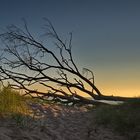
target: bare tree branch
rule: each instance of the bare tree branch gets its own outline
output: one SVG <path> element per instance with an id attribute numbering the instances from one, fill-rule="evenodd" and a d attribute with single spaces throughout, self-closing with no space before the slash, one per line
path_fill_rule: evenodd
<path id="1" fill-rule="evenodd" d="M 115 100 L 118 98 L 113 98 L 112 96 L 106 96 L 102 95 L 98 88 L 95 86 L 94 75 L 92 71 L 84 67 L 82 72 L 79 70 L 73 58 L 72 53 L 72 33 L 70 33 L 70 37 L 68 42 L 63 41 L 57 33 L 51 22 L 49 20 L 45 19 L 47 23 L 46 25 L 47 29 L 45 37 L 51 37 L 53 44 L 51 47 L 52 51 L 48 43 L 44 44 L 37 40 L 35 38 L 30 32 L 27 25 L 26 21 L 24 19 L 24 28 L 23 30 L 14 25 L 9 26 L 4 33 L 0 34 L 0 40 L 4 43 L 5 47 L 1 53 L 0 62 L 1 63 L 0 70 L 0 79 L 3 83 L 3 81 L 8 81 L 13 88 L 20 89 L 24 89 L 27 94 L 32 96 L 41 98 L 45 99 L 52 98 L 48 99 L 56 102 L 74 103 L 72 104 L 80 103 L 95 104 L 99 104 L 97 100 L 106 99 L 111 100 Z M 32 88 L 34 85 L 43 86 L 44 90 L 42 91 Z M 84 97 L 81 93 L 83 93 L 91 98 Z M 123 98 L 119 98 L 118 99 L 123 100 Z"/>

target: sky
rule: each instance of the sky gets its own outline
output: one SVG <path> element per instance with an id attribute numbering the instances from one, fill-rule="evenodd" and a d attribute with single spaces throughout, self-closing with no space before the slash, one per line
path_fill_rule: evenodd
<path id="1" fill-rule="evenodd" d="M 46 17 L 52 22 L 58 33 L 65 37 L 69 32 L 73 32 L 73 52 L 74 58 L 79 68 L 86 67 L 90 69 L 94 72 L 96 86 L 100 89 L 103 94 L 111 95 L 128 96 L 140 96 L 140 7 L 140 1 L 136 0 L 0 0 L 0 29 L 5 27 L 11 24 L 22 26 L 22 18 L 25 18 L 31 31 L 36 35 L 40 35 L 42 31 L 42 27 L 44 24 L 43 18 Z"/>

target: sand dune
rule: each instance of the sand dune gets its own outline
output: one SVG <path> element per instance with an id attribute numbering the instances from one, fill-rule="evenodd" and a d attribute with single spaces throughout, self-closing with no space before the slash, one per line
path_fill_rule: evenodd
<path id="1" fill-rule="evenodd" d="M 116 133 L 114 133 L 111 129 L 107 128 L 104 128 L 100 126 L 97 126 L 94 121 L 95 121 L 94 116 L 94 111 L 89 111 L 84 107 L 79 108 L 73 107 L 69 107 L 54 105 L 44 105 L 46 106 L 34 105 L 36 106 L 32 106 L 34 110 L 38 116 L 34 117 L 34 119 L 27 119 L 23 127 L 21 127 L 21 125 L 18 126 L 15 121 L 15 120 L 7 118 L 0 119 L 0 140 L 125 140 L 125 138 Z"/>

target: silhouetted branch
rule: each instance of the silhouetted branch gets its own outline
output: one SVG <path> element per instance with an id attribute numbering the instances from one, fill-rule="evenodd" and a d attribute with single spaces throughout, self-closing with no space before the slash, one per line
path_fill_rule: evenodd
<path id="1" fill-rule="evenodd" d="M 5 47 L 0 58 L 1 65 L 0 68 L 0 81 L 8 81 L 13 88 L 18 89 L 25 89 L 26 94 L 37 97 L 45 99 L 51 98 L 52 101 L 59 102 L 71 103 L 75 104 L 78 103 L 97 104 L 101 104 L 95 100 L 103 99 L 114 100 L 113 97 L 108 97 L 101 94 L 101 93 L 95 85 L 94 76 L 93 72 L 85 67 L 81 73 L 73 59 L 72 52 L 72 33 L 70 33 L 70 37 L 68 42 L 63 41 L 57 33 L 55 29 L 50 21 L 46 19 L 47 23 L 46 25 L 47 29 L 45 36 L 52 40 L 53 44 L 50 46 L 46 43 L 45 45 L 33 37 L 28 28 L 26 21 L 24 19 L 24 28 L 23 30 L 14 25 L 7 27 L 6 32 L 0 34 L 0 38 L 5 45 Z M 43 86 L 44 90 L 42 91 L 33 88 L 34 85 Z M 83 93 L 90 97 L 91 99 L 85 97 L 81 94 Z"/>

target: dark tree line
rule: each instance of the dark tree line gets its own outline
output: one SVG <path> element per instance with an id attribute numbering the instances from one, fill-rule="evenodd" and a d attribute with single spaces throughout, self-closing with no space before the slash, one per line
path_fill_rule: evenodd
<path id="1" fill-rule="evenodd" d="M 1 49 L 0 64 L 0 79 L 3 84 L 6 80 L 12 88 L 17 89 L 22 89 L 25 91 L 25 95 L 31 95 L 29 96 L 40 98 L 44 100 L 51 100 L 55 102 L 67 103 L 71 103 L 75 104 L 79 103 L 88 104 L 102 104 L 96 100 L 113 100 L 118 101 L 116 100 L 123 101 L 127 100 L 130 98 L 121 97 L 107 96 L 103 95 L 100 91 L 96 86 L 94 82 L 94 75 L 92 71 L 86 68 L 80 71 L 75 62 L 72 53 L 72 33 L 69 34 L 69 40 L 63 40 L 58 34 L 50 21 L 46 19 L 45 32 L 42 38 L 44 38 L 44 42 L 37 39 L 32 35 L 27 26 L 26 22 L 24 22 L 24 28 L 22 29 L 14 25 L 8 26 L 4 32 L 4 33 L 0 34 L 0 38 L 5 47 Z M 37 85 L 41 85 L 45 90 L 41 91 L 31 87 L 39 86 Z M 85 98 L 81 93 L 89 96 L 91 98 Z"/>

